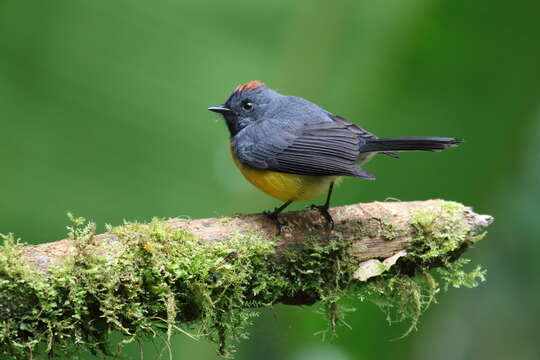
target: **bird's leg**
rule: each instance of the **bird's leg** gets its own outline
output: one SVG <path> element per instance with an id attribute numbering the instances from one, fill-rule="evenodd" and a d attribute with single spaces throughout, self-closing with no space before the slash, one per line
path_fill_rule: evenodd
<path id="1" fill-rule="evenodd" d="M 281 230 L 284 224 L 280 221 L 279 216 L 280 213 L 288 206 L 292 203 L 292 201 L 288 201 L 281 205 L 282 206 L 276 208 L 272 211 L 264 211 L 263 214 L 270 218 L 273 221 L 277 228 L 277 231 L 276 236 L 278 236 L 281 234 Z"/>
<path id="2" fill-rule="evenodd" d="M 317 205 L 313 204 L 309 207 L 312 209 L 317 209 L 320 213 L 325 219 L 330 226 L 330 230 L 334 228 L 334 223 L 333 219 L 328 210 L 329 210 L 331 197 L 334 184 L 334 182 L 331 182 L 329 188 L 327 196 L 326 201 L 323 205 Z"/>

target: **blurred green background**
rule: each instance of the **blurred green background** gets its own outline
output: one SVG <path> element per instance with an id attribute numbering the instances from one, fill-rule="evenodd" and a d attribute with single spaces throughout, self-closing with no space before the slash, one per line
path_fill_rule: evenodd
<path id="1" fill-rule="evenodd" d="M 404 325 L 389 326 L 376 306 L 350 301 L 358 309 L 346 319 L 353 329 L 340 328 L 338 340 L 324 343 L 314 333 L 326 327 L 315 307 L 298 308 L 279 306 L 262 314 L 252 327 L 252 337 L 240 344 L 236 359 L 335 360 L 366 359 L 540 359 L 540 272 L 537 264 L 540 257 L 540 69 L 540 2 L 536 0 L 508 2 L 503 0 L 251 1 L 100 1 L 62 0 L 36 1 L 0 0 L 0 233 L 12 232 L 29 243 L 47 242 L 64 237 L 68 211 L 93 219 L 102 229 L 105 223 L 118 224 L 124 219 L 145 221 L 154 216 L 212 217 L 237 212 L 256 212 L 274 207 L 279 203 L 249 186 L 233 166 L 227 150 L 228 133 L 220 118 L 205 109 L 223 102 L 235 85 L 257 78 L 284 93 L 303 96 L 381 136 L 439 135 L 465 137 L 463 146 L 443 153 L 407 153 L 397 160 L 380 156 L 366 167 L 379 178 L 376 182 L 346 180 L 335 193 L 334 205 L 394 198 L 405 200 L 440 198 L 462 202 L 497 218 L 488 235 L 470 254 L 474 261 L 488 266 L 488 281 L 479 288 L 454 290 L 439 296 L 439 302 L 423 317 L 418 331 L 400 341 L 390 341 L 403 333 Z M 196 342 L 179 335 L 173 343 L 174 359 L 215 359 L 215 347 L 203 340 Z M 145 359 L 156 359 L 164 346 L 158 341 L 145 344 Z M 139 358 L 136 345 L 127 347 L 126 358 Z"/>

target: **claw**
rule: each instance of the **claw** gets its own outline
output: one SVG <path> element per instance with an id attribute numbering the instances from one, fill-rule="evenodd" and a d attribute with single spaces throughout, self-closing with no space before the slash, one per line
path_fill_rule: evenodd
<path id="1" fill-rule="evenodd" d="M 333 230 L 335 224 L 333 219 L 329 212 L 329 207 L 325 205 L 317 205 L 313 204 L 308 207 L 313 210 L 318 210 L 320 213 L 325 219 L 327 223 L 330 227 L 330 230 Z"/>
<path id="2" fill-rule="evenodd" d="M 279 217 L 279 213 L 275 212 L 277 211 L 277 207 L 274 211 L 264 211 L 263 214 L 267 216 L 276 226 L 277 232 L 276 231 L 276 236 L 279 236 L 281 233 L 282 228 L 284 225 L 282 221 L 280 221 Z"/>
<path id="3" fill-rule="evenodd" d="M 273 221 L 277 228 L 277 231 L 276 236 L 280 236 L 282 228 L 284 224 L 283 223 L 279 218 L 279 214 L 288 206 L 292 203 L 292 200 L 289 200 L 279 207 L 275 208 L 272 212 L 268 211 L 264 211 L 263 214 L 270 218 Z"/>

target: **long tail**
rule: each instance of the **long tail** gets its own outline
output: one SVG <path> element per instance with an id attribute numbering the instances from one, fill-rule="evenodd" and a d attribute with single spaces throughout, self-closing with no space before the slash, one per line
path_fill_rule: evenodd
<path id="1" fill-rule="evenodd" d="M 369 152 L 403 151 L 411 150 L 434 151 L 440 151 L 450 147 L 455 146 L 464 140 L 457 138 L 433 137 L 401 137 L 399 138 L 391 138 L 369 139 L 365 143 L 360 146 L 360 153 Z"/>

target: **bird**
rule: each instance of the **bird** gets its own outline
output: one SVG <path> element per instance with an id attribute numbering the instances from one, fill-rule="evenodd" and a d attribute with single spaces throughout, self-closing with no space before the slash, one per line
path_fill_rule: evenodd
<path id="1" fill-rule="evenodd" d="M 421 150 L 426 151 L 440 151 L 459 144 L 463 139 L 450 137 L 406 137 L 380 138 L 341 116 L 336 115 L 301 97 L 283 95 L 268 87 L 261 81 L 253 80 L 236 87 L 222 105 L 209 107 L 208 110 L 222 115 L 230 134 L 229 147 L 234 163 L 249 182 L 267 194 L 284 202 L 272 211 L 263 212 L 276 224 L 278 236 L 284 225 L 278 215 L 292 203 L 311 200 L 318 197 L 327 191 L 326 200 L 323 205 L 311 205 L 312 209 L 318 210 L 332 230 L 335 223 L 329 211 L 334 185 L 343 177 L 350 177 L 371 180 L 376 178 L 361 166 L 378 154 L 399 158 L 395 151 Z"/>

